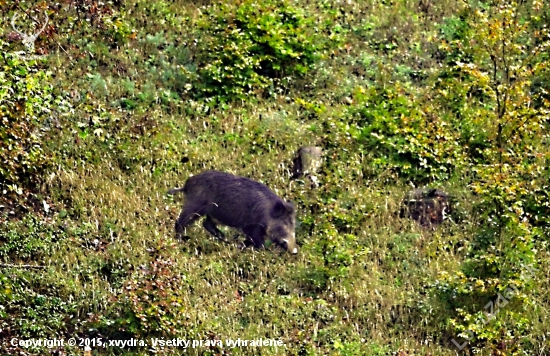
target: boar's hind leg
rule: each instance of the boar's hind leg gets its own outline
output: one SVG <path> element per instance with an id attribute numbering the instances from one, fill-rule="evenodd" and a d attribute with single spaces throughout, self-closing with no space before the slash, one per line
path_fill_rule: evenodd
<path id="1" fill-rule="evenodd" d="M 260 225 L 249 225 L 242 229 L 243 233 L 247 236 L 249 240 L 244 244 L 248 247 L 251 243 L 255 246 L 253 247 L 259 248 L 263 247 L 264 243 L 265 228 L 264 228 Z"/>
<path id="2" fill-rule="evenodd" d="M 207 217 L 203 223 L 203 227 L 211 234 L 221 241 L 228 242 L 225 238 L 225 237 L 222 231 L 218 229 L 215 223 L 211 218 L 212 217 L 208 216 Z"/>
<path id="3" fill-rule="evenodd" d="M 176 234 L 176 238 L 183 238 L 183 232 L 184 228 L 190 225 L 205 213 L 204 211 L 205 209 L 204 205 L 199 206 L 191 204 L 185 205 L 176 222 L 175 226 Z"/>

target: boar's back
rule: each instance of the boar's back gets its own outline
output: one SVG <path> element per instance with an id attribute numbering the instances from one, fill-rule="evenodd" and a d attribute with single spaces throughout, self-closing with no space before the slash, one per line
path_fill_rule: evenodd
<path id="1" fill-rule="evenodd" d="M 267 226 L 269 220 L 283 218 L 286 212 L 292 213 L 293 206 L 285 202 L 265 185 L 248 178 L 233 175 L 228 173 L 216 171 L 207 171 L 188 179 L 183 189 L 187 200 L 194 204 L 207 207 L 205 213 L 224 225 L 240 228 L 257 224 Z"/>

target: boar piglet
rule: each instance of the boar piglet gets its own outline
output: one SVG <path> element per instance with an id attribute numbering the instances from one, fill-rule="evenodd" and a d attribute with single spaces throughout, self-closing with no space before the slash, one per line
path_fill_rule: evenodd
<path id="1" fill-rule="evenodd" d="M 217 228 L 216 224 L 221 224 L 240 229 L 248 238 L 247 245 L 253 244 L 257 248 L 261 248 L 264 244 L 265 236 L 281 247 L 294 254 L 298 252 L 295 236 L 295 210 L 294 205 L 281 199 L 265 185 L 251 179 L 217 171 L 206 171 L 187 180 L 183 188 L 171 189 L 168 193 L 184 192 L 186 198 L 183 208 L 175 225 L 176 237 L 181 238 L 185 227 L 191 224 L 201 216 L 206 216 L 203 226 L 206 230 L 219 239 L 224 240 L 224 234 Z"/>

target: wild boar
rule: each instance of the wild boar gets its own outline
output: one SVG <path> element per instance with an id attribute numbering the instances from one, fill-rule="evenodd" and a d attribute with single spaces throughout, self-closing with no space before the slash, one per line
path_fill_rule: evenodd
<path id="1" fill-rule="evenodd" d="M 265 185 L 248 178 L 242 177 L 219 171 L 206 171 L 187 180 L 183 188 L 170 189 L 169 194 L 184 192 L 186 198 L 183 208 L 175 225 L 176 237 L 181 238 L 185 227 L 191 224 L 201 216 L 206 216 L 203 226 L 208 232 L 219 239 L 224 240 L 224 235 L 215 225 L 221 224 L 240 229 L 248 238 L 247 245 L 253 244 L 257 248 L 264 246 L 265 236 L 275 243 L 293 254 L 298 252 L 295 236 L 295 206 L 290 202 L 286 202 L 279 197 Z"/>
<path id="2" fill-rule="evenodd" d="M 400 213 L 400 217 L 409 217 L 416 221 L 423 227 L 434 227 L 441 224 L 445 220 L 451 212 L 450 196 L 443 191 L 436 189 L 430 189 L 426 190 L 416 189 L 415 190 L 408 192 L 403 202 L 403 206 Z"/>
<path id="3" fill-rule="evenodd" d="M 322 158 L 323 152 L 321 147 L 311 146 L 305 146 L 298 149 L 293 160 L 293 174 L 292 179 L 300 178 L 306 176 L 310 179 L 313 188 L 317 188 L 319 184 L 318 185 L 318 180 L 316 175 L 318 171 L 322 164 Z"/>

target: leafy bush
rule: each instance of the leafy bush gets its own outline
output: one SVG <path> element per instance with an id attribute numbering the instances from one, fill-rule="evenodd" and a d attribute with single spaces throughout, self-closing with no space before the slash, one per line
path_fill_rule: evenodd
<path id="1" fill-rule="evenodd" d="M 330 284 L 339 282 L 348 276 L 349 270 L 359 252 L 356 241 L 357 237 L 351 234 L 339 234 L 334 227 L 333 222 L 329 221 L 318 226 L 317 240 L 313 248 L 314 250 L 312 256 L 319 258 L 319 261 L 314 269 L 309 268 L 303 275 L 302 278 L 311 285 L 313 290 L 325 290 Z M 332 218 L 334 217 L 323 216 L 323 218 Z"/>
<path id="2" fill-rule="evenodd" d="M 474 59 L 470 64 L 458 61 L 452 64 L 456 75 L 451 82 L 462 88 L 469 87 L 469 91 L 462 91 L 464 107 L 470 106 L 462 120 L 467 120 L 472 129 L 483 133 L 483 145 L 477 147 L 472 157 L 474 180 L 470 186 L 479 198 L 477 206 L 481 221 L 473 243 L 469 246 L 468 259 L 454 275 L 442 275 L 436 283 L 438 293 L 457 314 L 450 320 L 456 332 L 470 341 L 475 341 L 472 347 L 477 348 L 484 344 L 495 351 L 504 344 L 515 354 L 523 351 L 515 345 L 529 329 L 530 324 L 522 314 L 533 302 L 525 296 L 533 287 L 533 279 L 527 277 L 527 272 L 534 264 L 538 229 L 534 225 L 544 224 L 538 216 L 548 208 L 548 201 L 538 194 L 538 199 L 531 199 L 548 184 L 543 180 L 544 162 L 550 155 L 547 149 L 540 150 L 548 136 L 546 126 L 550 120 L 548 104 L 536 107 L 532 105 L 533 95 L 530 91 L 531 80 L 544 68 L 540 56 L 550 45 L 547 31 L 531 31 L 529 24 L 534 18 L 521 5 L 502 1 L 498 6 L 482 11 L 479 4 L 466 4 L 467 22 L 472 31 L 459 42 L 460 47 L 468 47 Z M 478 305 L 488 305 L 502 294 L 506 294 L 505 322 L 495 320 L 493 311 L 489 311 L 490 317 L 487 321 Z M 529 201 L 529 212 L 524 208 Z M 472 88 L 478 94 L 472 95 Z"/>
<path id="3" fill-rule="evenodd" d="M 306 15 L 306 11 L 297 7 L 288 1 L 280 0 L 259 1 L 255 0 L 245 0 L 233 3 L 227 2 L 217 3 L 207 7 L 198 25 L 205 34 L 199 45 L 202 51 L 199 67 L 202 94 L 206 96 L 219 96 L 219 100 L 245 99 L 253 93 L 260 94 L 269 88 L 288 86 L 292 76 L 301 76 L 312 70 L 327 42 L 320 34 L 312 31 L 314 20 Z"/>
<path id="4" fill-rule="evenodd" d="M 447 118 L 428 106 L 423 106 L 414 96 L 409 94 L 406 89 L 397 87 L 384 89 L 357 87 L 354 92 L 354 100 L 356 104 L 346 111 L 347 121 L 342 120 L 337 127 L 356 139 L 360 149 L 365 152 L 368 162 L 370 175 L 377 176 L 387 169 L 398 177 L 410 179 L 419 184 L 429 181 L 449 179 L 456 172 L 467 163 L 462 147 L 453 144 L 457 138 L 454 130 L 447 122 Z"/>
<path id="5" fill-rule="evenodd" d="M 48 164 L 50 157 L 44 150 L 41 131 L 44 127 L 54 105 L 54 99 L 52 93 L 53 86 L 49 83 L 51 73 L 42 70 L 38 59 L 27 59 L 9 51 L 7 43 L 0 41 L 0 57 L 4 67 L 0 72 L 0 116 L 1 120 L 0 131 L 0 183 L 5 189 L 5 184 L 16 185 L 28 184 L 40 180 L 40 174 Z"/>
<path id="6" fill-rule="evenodd" d="M 56 241 L 62 233 L 35 215 L 30 214 L 25 216 L 22 220 L 17 222 L 3 221 L 0 225 L 0 260 L 5 261 L 37 261 L 44 256 L 47 256 L 53 248 Z"/>
<path id="7" fill-rule="evenodd" d="M 185 294 L 186 290 L 185 276 L 181 276 L 173 270 L 174 262 L 169 259 L 158 256 L 151 260 L 149 266 L 141 266 L 123 286 L 125 292 L 115 297 L 116 302 L 113 308 L 113 318 L 99 317 L 99 328 L 109 332 L 113 329 L 115 333 L 122 331 L 138 337 L 152 334 L 162 336 L 179 336 L 186 335 L 190 331 L 186 330 L 187 320 L 185 314 L 186 298 Z"/>

